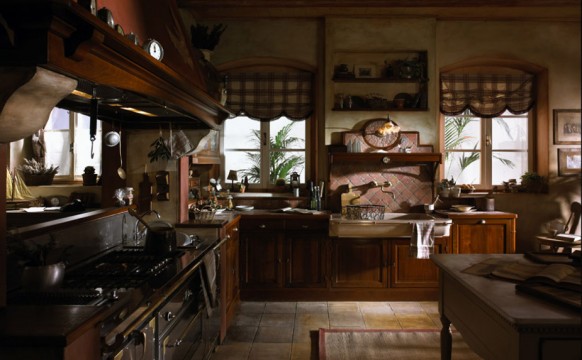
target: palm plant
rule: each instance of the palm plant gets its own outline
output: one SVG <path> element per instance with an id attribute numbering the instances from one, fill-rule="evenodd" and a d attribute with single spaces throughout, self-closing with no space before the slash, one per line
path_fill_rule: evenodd
<path id="1" fill-rule="evenodd" d="M 286 179 L 292 170 L 304 164 L 305 160 L 302 156 L 290 154 L 282 150 L 291 148 L 295 144 L 303 142 L 301 138 L 289 136 L 294 123 L 290 122 L 279 130 L 275 136 L 270 138 L 269 167 L 269 183 L 275 183 L 277 179 Z M 260 182 L 261 174 L 261 160 L 259 152 L 246 152 L 247 158 L 252 165 L 249 169 L 245 169 L 241 171 L 242 175 L 248 177 L 249 181 L 254 182 Z M 260 148 L 261 140 L 261 134 L 260 130 L 252 130 L 251 141 L 256 148 Z"/>

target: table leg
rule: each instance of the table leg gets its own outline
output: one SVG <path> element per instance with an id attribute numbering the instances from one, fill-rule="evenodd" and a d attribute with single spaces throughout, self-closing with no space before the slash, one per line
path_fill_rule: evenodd
<path id="1" fill-rule="evenodd" d="M 451 360 L 452 354 L 452 336 L 450 328 L 451 323 L 445 315 L 441 315 L 440 319 L 442 324 L 442 327 L 440 335 L 441 347 L 441 360 Z"/>

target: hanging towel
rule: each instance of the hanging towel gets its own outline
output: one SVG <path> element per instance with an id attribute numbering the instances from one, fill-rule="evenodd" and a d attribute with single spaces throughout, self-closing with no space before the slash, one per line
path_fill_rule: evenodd
<path id="1" fill-rule="evenodd" d="M 201 275 L 203 286 L 203 292 L 205 300 L 207 312 L 209 317 L 211 316 L 214 308 L 218 305 L 217 292 L 217 278 L 216 255 L 214 251 L 211 251 L 205 255 L 203 259 L 203 265 Z"/>
<path id="2" fill-rule="evenodd" d="M 412 232 L 410 244 L 410 255 L 415 258 L 420 259 L 429 259 L 430 254 L 434 253 L 434 221 L 428 221 L 424 222 L 416 222 L 412 224 Z"/>

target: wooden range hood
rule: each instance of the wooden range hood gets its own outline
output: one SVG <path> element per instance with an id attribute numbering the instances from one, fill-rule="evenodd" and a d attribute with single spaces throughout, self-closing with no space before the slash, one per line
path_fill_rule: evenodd
<path id="1" fill-rule="evenodd" d="M 22 103 L 22 107 L 41 106 L 49 107 L 48 112 L 58 101 L 58 106 L 86 114 L 90 114 L 90 100 L 85 94 L 91 95 L 94 88 L 99 101 L 99 116 L 101 120 L 123 122 L 128 128 L 157 128 L 160 123 L 172 122 L 184 128 L 199 129 L 217 128 L 230 112 L 208 93 L 208 72 L 199 53 L 190 47 L 174 0 L 149 0 L 142 11 L 144 19 L 151 18 L 147 15 L 156 14 L 155 21 L 147 22 L 147 35 L 161 42 L 165 49 L 164 59 L 160 62 L 149 56 L 141 46 L 136 45 L 102 21 L 76 2 L 63 0 L 7 0 L 0 3 L 0 74 L 13 74 L 9 76 L 3 76 L 0 85 L 0 127 L 6 104 L 13 100 L 24 96 L 14 96 L 39 72 L 77 81 L 76 92 L 56 101 L 37 102 L 39 95 Z M 144 111 L 155 116 L 139 114 L 131 111 L 121 110 L 122 106 Z M 19 92 L 26 95 L 31 92 L 29 83 L 27 90 Z M 17 139 L 0 139 L 0 144 Z M 31 119 L 18 119 L 26 124 Z"/>

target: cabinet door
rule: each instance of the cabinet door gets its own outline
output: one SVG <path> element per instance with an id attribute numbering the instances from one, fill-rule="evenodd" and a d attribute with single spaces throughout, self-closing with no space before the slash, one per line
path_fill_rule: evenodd
<path id="1" fill-rule="evenodd" d="M 226 246 L 226 266 L 223 273 L 226 279 L 225 284 L 225 297 L 226 305 L 229 307 L 238 295 L 240 278 L 239 277 L 239 235 L 238 222 L 229 225 L 226 231 L 228 239 Z"/>
<path id="2" fill-rule="evenodd" d="M 286 234 L 286 247 L 285 251 L 286 273 L 286 287 L 300 287 L 304 288 L 321 287 L 325 287 L 325 273 L 324 250 L 326 234 L 319 232 L 312 233 L 292 231 Z"/>
<path id="3" fill-rule="evenodd" d="M 437 266 L 429 259 L 418 259 L 410 256 L 410 241 L 407 239 L 399 239 L 397 240 L 391 240 L 391 263 L 392 267 L 391 278 L 391 287 L 397 288 L 400 287 L 438 287 L 439 283 L 438 272 Z M 434 253 L 446 253 L 448 237 L 435 238 Z"/>
<path id="4" fill-rule="evenodd" d="M 282 264 L 283 250 L 283 239 L 282 224 L 280 228 L 275 222 L 249 220 L 243 219 L 241 222 L 241 254 L 243 277 L 241 285 L 247 288 L 271 288 L 283 286 L 283 268 Z"/>
<path id="5" fill-rule="evenodd" d="M 456 253 L 465 254 L 483 254 L 506 253 L 515 253 L 515 234 L 514 230 L 516 222 L 512 219 L 494 219 L 481 218 L 477 219 L 455 219 L 452 230 L 453 244 Z"/>
<path id="6" fill-rule="evenodd" d="M 332 241 L 332 287 L 349 288 L 383 288 L 388 286 L 388 268 L 387 264 L 388 256 L 388 251 L 386 241 L 381 239 L 335 238 Z"/>

